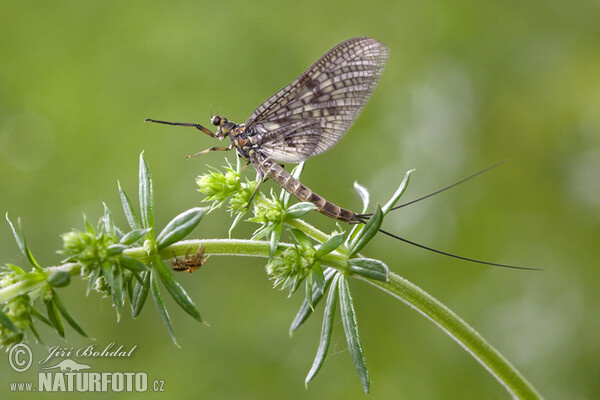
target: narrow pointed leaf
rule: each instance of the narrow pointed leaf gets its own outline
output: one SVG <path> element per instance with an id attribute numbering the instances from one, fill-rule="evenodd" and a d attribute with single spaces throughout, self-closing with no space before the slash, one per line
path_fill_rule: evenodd
<path id="1" fill-rule="evenodd" d="M 313 246 L 309 238 L 305 233 L 300 230 L 295 228 L 291 228 L 290 231 L 294 237 L 296 241 L 300 246 L 301 247 L 307 249 L 313 247 Z"/>
<path id="2" fill-rule="evenodd" d="M 358 232 L 356 236 L 352 241 L 349 246 L 349 252 L 351 257 L 359 252 L 377 233 L 382 223 L 383 219 L 383 214 L 380 207 L 378 206 L 373 215 L 368 221 L 365 225 L 363 229 Z"/>
<path id="3" fill-rule="evenodd" d="M 122 310 L 124 298 L 123 293 L 123 278 L 121 269 L 119 265 L 117 264 L 111 266 L 112 272 L 112 277 L 113 285 L 111 286 L 111 290 L 113 302 L 117 316 L 117 321 L 120 321 Z"/>
<path id="4" fill-rule="evenodd" d="M 380 281 L 387 282 L 389 278 L 389 269 L 386 264 L 379 260 L 365 258 L 349 259 L 348 262 L 349 264 L 348 271 L 355 273 L 369 279 L 379 280 Z"/>
<path id="5" fill-rule="evenodd" d="M 86 295 L 88 295 L 95 287 L 97 279 L 99 278 L 102 273 L 100 268 L 93 270 L 88 279 L 87 287 L 86 291 Z"/>
<path id="6" fill-rule="evenodd" d="M 173 298 L 181 308 L 198 321 L 203 322 L 198 309 L 192 300 L 179 283 L 175 279 L 170 271 L 159 258 L 155 258 L 155 271 L 157 272 L 163 284 Z"/>
<path id="7" fill-rule="evenodd" d="M 174 331 L 173 325 L 161 295 L 156 277 L 156 271 L 157 270 L 153 269 L 149 272 L 150 276 L 150 283 L 152 295 L 155 303 L 168 330 L 170 336 L 174 344 L 178 347 L 180 347 L 177 342 Z"/>
<path id="8" fill-rule="evenodd" d="M 46 301 L 46 306 L 48 318 L 52 325 L 60 336 L 64 338 L 65 337 L 64 326 L 61 319 L 59 312 L 54 300 Z"/>
<path id="9" fill-rule="evenodd" d="M 34 307 L 31 307 L 31 314 L 47 325 L 51 327 L 53 327 L 52 323 L 42 314 Z"/>
<path id="10" fill-rule="evenodd" d="M 150 270 L 146 270 L 148 271 L 141 272 L 140 275 L 144 283 L 136 282 L 134 286 L 132 300 L 132 317 L 135 318 L 140 314 L 146 301 L 150 286 Z"/>
<path id="11" fill-rule="evenodd" d="M 285 213 L 285 219 L 292 219 L 299 218 L 312 211 L 316 209 L 316 207 L 313 203 L 307 202 L 301 202 L 293 205 L 288 208 Z"/>
<path id="12" fill-rule="evenodd" d="M 370 390 L 370 378 L 363 350 L 360 341 L 357 323 L 352 299 L 346 278 L 342 275 L 338 281 L 340 301 L 340 308 L 345 335 L 347 340 L 348 346 L 353 362 L 362 384 L 364 391 L 368 394 Z"/>
<path id="13" fill-rule="evenodd" d="M 19 275 L 21 275 L 25 274 L 25 271 L 21 268 L 15 265 L 8 263 L 4 265 L 14 272 Z"/>
<path id="14" fill-rule="evenodd" d="M 34 324 L 31 320 L 28 325 L 30 330 L 31 330 L 35 337 L 38 343 L 44 344 L 40 336 Z"/>
<path id="15" fill-rule="evenodd" d="M 148 270 L 148 267 L 142 262 L 134 258 L 129 257 L 125 256 L 121 256 L 121 266 L 130 270 L 130 271 L 137 272 L 142 272 Z"/>
<path id="16" fill-rule="evenodd" d="M 324 291 L 325 287 L 325 279 L 323 270 L 319 262 L 315 261 L 312 267 L 312 273 L 311 275 L 313 279 L 316 286 L 316 289 L 322 292 Z"/>
<path id="17" fill-rule="evenodd" d="M 120 244 L 126 245 L 130 245 L 134 243 L 146 235 L 149 231 L 150 230 L 142 229 L 134 229 L 123 236 L 120 240 Z"/>
<path id="18" fill-rule="evenodd" d="M 116 243 L 118 244 L 113 244 L 107 247 L 107 256 L 111 257 L 112 256 L 120 255 L 127 247 L 126 245 Z"/>
<path id="19" fill-rule="evenodd" d="M 317 250 L 315 254 L 315 258 L 319 258 L 333 251 L 339 247 L 343 243 L 344 239 L 344 233 L 339 233 L 339 234 L 332 236 L 320 246 Z"/>
<path id="20" fill-rule="evenodd" d="M 243 218 L 243 217 L 245 214 L 245 212 L 241 212 L 237 214 L 229 229 L 228 234 L 228 236 L 231 240 L 233 231 L 235 228 Z"/>
<path id="21" fill-rule="evenodd" d="M 407 171 L 402 182 L 390 200 L 386 203 L 382 209 L 383 214 L 386 215 L 393 208 L 405 191 L 409 182 L 410 176 L 414 170 L 414 169 Z"/>
<path id="22" fill-rule="evenodd" d="M 312 302 L 313 296 L 313 290 L 314 282 L 311 274 L 306 278 L 305 283 L 305 298 L 309 303 L 310 307 L 314 312 L 314 307 Z"/>
<path id="23" fill-rule="evenodd" d="M 135 213 L 135 211 L 129 198 L 122 188 L 119 181 L 118 186 L 120 197 L 122 204 L 124 213 L 129 225 L 132 230 L 136 230 L 141 229 L 141 225 Z"/>
<path id="24" fill-rule="evenodd" d="M 366 188 L 355 181 L 354 183 L 354 187 L 357 192 L 363 203 L 362 213 L 366 212 L 369 206 L 370 200 L 370 195 Z M 356 224 L 352 229 L 349 234 L 347 238 L 347 244 L 351 243 L 353 239 L 360 230 L 365 227 L 361 224 Z"/>
<path id="25" fill-rule="evenodd" d="M 280 223 L 276 225 L 271 233 L 269 247 L 269 261 L 271 261 L 277 249 L 280 239 L 282 231 L 283 225 Z"/>
<path id="26" fill-rule="evenodd" d="M 300 308 L 290 326 L 289 331 L 290 335 L 300 326 L 304 323 L 313 312 L 313 308 L 310 307 L 310 302 L 305 298 Z M 314 308 L 320 302 L 336 271 L 331 268 L 327 268 L 324 273 L 325 279 L 325 288 L 322 292 L 313 290 L 312 304 Z"/>
<path id="27" fill-rule="evenodd" d="M 14 324 L 10 317 L 0 309 L 0 325 L 1 325 L 5 327 L 15 333 L 20 333 L 20 331 Z"/>
<path id="28" fill-rule="evenodd" d="M 362 201 L 363 205 L 362 212 L 364 213 L 368 209 L 370 201 L 370 195 L 367 189 L 366 188 L 355 181 L 354 183 L 354 187 Z"/>
<path id="29" fill-rule="evenodd" d="M 111 293 L 114 285 L 113 275 L 112 270 L 112 266 L 108 261 L 104 261 L 103 265 L 102 266 L 102 274 L 107 283 L 111 289 Z"/>
<path id="30" fill-rule="evenodd" d="M 188 236 L 199 223 L 204 214 L 204 209 L 197 207 L 188 210 L 178 215 L 170 221 L 160 233 L 156 239 L 157 249 L 160 250 Z"/>
<path id="31" fill-rule="evenodd" d="M 71 326 L 73 328 L 81 335 L 85 337 L 89 337 L 83 329 L 66 308 L 56 293 L 54 293 L 53 298 L 56 305 L 60 313 Z"/>
<path id="32" fill-rule="evenodd" d="M 95 235 L 95 230 L 92 225 L 87 218 L 88 217 L 84 214 L 83 216 L 84 220 L 84 224 L 86 228 L 86 233 L 88 233 L 94 235 Z"/>
<path id="33" fill-rule="evenodd" d="M 21 226 L 20 219 L 17 219 L 17 225 L 19 229 L 19 233 L 17 231 L 8 217 L 8 213 L 6 213 L 5 217 L 11 229 L 18 246 L 22 253 L 28 260 L 31 265 L 37 270 L 41 271 L 42 267 L 38 263 L 33 256 L 33 255 L 27 245 L 22 230 Z"/>
<path id="34" fill-rule="evenodd" d="M 103 203 L 104 209 L 103 221 L 105 229 L 105 233 L 106 231 L 110 236 L 111 237 L 116 237 L 116 232 L 113 218 L 111 213 L 109 209 L 105 203 Z"/>
<path id="35" fill-rule="evenodd" d="M 337 283 L 340 278 L 340 274 L 336 274 L 333 279 L 333 283 L 328 294 L 327 300 L 324 313 L 322 326 L 319 344 L 315 358 L 311 367 L 305 379 L 305 385 L 307 385 L 316 375 L 320 369 L 326 357 L 331 338 L 333 323 L 335 314 L 336 304 L 338 299 L 337 292 L 338 285 Z"/>
<path id="36" fill-rule="evenodd" d="M 150 229 L 154 227 L 154 212 L 153 191 L 151 175 L 147 164 L 143 156 L 143 151 L 140 155 L 139 170 L 139 196 L 141 217 L 143 228 Z"/>

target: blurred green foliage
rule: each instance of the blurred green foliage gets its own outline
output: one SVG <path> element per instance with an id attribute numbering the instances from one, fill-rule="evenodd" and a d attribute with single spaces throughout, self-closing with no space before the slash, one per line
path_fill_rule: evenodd
<path id="1" fill-rule="evenodd" d="M 265 99 L 294 78 L 332 46 L 352 36 L 369 35 L 389 45 L 390 58 L 375 95 L 349 134 L 331 151 L 307 162 L 303 180 L 310 188 L 345 207 L 361 208 L 351 186 L 355 179 L 370 189 L 373 201 L 387 199 L 409 168 L 416 168 L 405 199 L 420 196 L 508 156 L 510 163 L 447 193 L 404 209 L 386 220 L 386 229 L 427 245 L 475 258 L 544 268 L 543 273 L 505 270 L 461 262 L 408 247 L 383 236 L 363 249 L 446 303 L 488 339 L 548 398 L 592 398 L 600 395 L 599 303 L 598 241 L 600 234 L 600 10 L 596 1 L 389 1 L 194 1 L 148 2 L 89 1 L 21 2 L 9 0 L 0 3 L 0 212 L 21 217 L 30 247 L 45 266 L 59 261 L 60 234 L 80 225 L 82 211 L 95 220 L 103 211 L 102 200 L 118 210 L 117 178 L 130 193 L 137 187 L 137 156 L 142 149 L 153 171 L 157 225 L 163 225 L 173 215 L 198 204 L 202 196 L 195 191 L 194 177 L 207 171 L 205 164 L 224 165 L 222 152 L 187 161 L 182 157 L 216 144 L 192 129 L 143 124 L 144 117 L 207 124 L 212 111 L 240 123 Z M 126 317 L 117 325 L 113 311 L 93 293 L 86 299 L 83 282 L 60 292 L 63 300 L 101 348 L 112 341 L 137 349 L 132 359 L 93 360 L 94 370 L 148 372 L 150 379 L 164 379 L 167 394 L 181 398 L 345 398 L 365 398 L 352 366 L 340 328 L 332 340 L 329 358 L 319 377 L 305 391 L 303 381 L 317 347 L 320 326 L 316 318 L 289 338 L 286 331 L 300 301 L 272 289 L 259 260 L 212 257 L 202 270 L 179 278 L 212 326 L 204 327 L 175 310 L 173 318 L 181 349 L 173 346 L 156 313 L 148 309 L 135 322 Z M 375 398 L 505 398 L 504 389 L 472 358 L 421 316 L 361 283 L 350 281 Z M 6 223 L 0 223 L 0 262 L 24 264 Z M 227 212 L 208 215 L 199 237 L 225 237 L 229 224 Z M 0 361 L 1 393 L 7 393 L 7 382 L 37 380 L 35 370 L 19 375 Z M 67 330 L 67 344 L 47 331 L 45 345 L 82 346 L 90 342 Z M 334 224 L 316 212 L 311 221 L 327 229 Z M 240 226 L 235 235 L 246 238 L 254 227 Z M 43 344 L 32 348 L 39 357 L 47 354 Z"/>

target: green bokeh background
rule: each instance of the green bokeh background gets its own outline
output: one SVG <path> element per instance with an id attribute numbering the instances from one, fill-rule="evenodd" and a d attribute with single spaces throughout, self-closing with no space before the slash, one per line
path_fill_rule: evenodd
<path id="1" fill-rule="evenodd" d="M 116 186 L 117 178 L 131 195 L 136 194 L 138 154 L 143 150 L 154 177 L 157 225 L 162 226 L 176 214 L 200 203 L 193 181 L 207 166 L 224 164 L 222 152 L 187 161 L 182 157 L 216 144 L 192 129 L 143 124 L 144 117 L 208 124 L 211 110 L 240 123 L 264 100 L 295 77 L 332 46 L 352 36 L 369 35 L 389 46 L 390 58 L 374 97 L 347 136 L 331 151 L 308 161 L 303 181 L 315 191 L 350 209 L 361 205 L 351 186 L 355 179 L 370 189 L 374 201 L 386 202 L 407 169 L 416 168 L 406 198 L 411 199 L 459 179 L 496 161 L 511 158 L 509 163 L 455 189 L 398 212 L 385 221 L 385 228 L 423 244 L 471 257 L 544 268 L 544 272 L 526 272 L 486 267 L 435 255 L 381 236 L 369 244 L 363 254 L 386 261 L 391 269 L 431 293 L 463 317 L 506 356 L 548 398 L 586 399 L 600 396 L 599 300 L 600 176 L 600 10 L 596 1 L 368 1 L 188 1 L 156 2 L 88 1 L 20 2 L 8 0 L 0 3 L 0 211 L 21 217 L 31 248 L 45 266 L 59 262 L 60 234 L 81 225 L 82 212 L 95 221 L 105 201 L 123 226 Z M 201 326 L 169 302 L 181 348 L 174 347 L 150 299 L 138 321 L 126 316 L 117 324 L 109 301 L 93 293 L 86 297 L 84 283 L 76 281 L 60 294 L 96 342 L 67 331 L 67 343 L 42 327 L 47 346 L 79 347 L 93 343 L 102 348 L 111 342 L 137 348 L 132 359 L 91 359 L 94 371 L 146 371 L 151 379 L 162 379 L 169 397 L 213 399 L 364 399 L 338 320 L 328 358 L 319 376 L 305 390 L 303 380 L 316 350 L 321 322 L 316 317 L 290 339 L 286 331 L 302 298 L 273 290 L 263 271 L 264 260 L 214 257 L 198 273 L 178 275 L 211 327 Z M 359 325 L 372 377 L 372 398 L 508 398 L 506 393 L 490 374 L 439 329 L 403 304 L 360 282 L 351 281 Z M 230 219 L 222 210 L 205 218 L 193 237 L 225 237 Z M 4 220 L 0 224 L 0 261 L 26 265 Z M 37 380 L 37 368 L 21 375 L 13 371 L 0 359 L 0 397 L 9 399 L 8 382 Z M 332 229 L 335 223 L 318 214 L 309 219 L 323 229 Z M 48 354 L 44 345 L 32 345 L 37 358 Z M 246 238 L 254 227 L 244 225 L 235 234 Z M 154 398 L 157 394 L 140 393 L 127 398 Z"/>

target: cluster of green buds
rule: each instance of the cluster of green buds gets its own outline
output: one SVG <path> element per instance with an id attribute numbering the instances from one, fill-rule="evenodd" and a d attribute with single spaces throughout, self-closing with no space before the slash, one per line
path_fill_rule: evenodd
<path id="1" fill-rule="evenodd" d="M 293 294 L 304 285 L 304 299 L 289 329 L 290 335 L 311 316 L 322 299 L 326 298 L 319 344 L 314 361 L 305 379 L 306 384 L 316 376 L 326 357 L 331 339 L 336 311 L 339 307 L 349 352 L 365 392 L 369 393 L 370 379 L 359 335 L 357 320 L 348 282 L 349 276 L 361 279 L 414 307 L 437 324 L 469 351 L 504 384 L 515 397 L 534 398 L 540 397 L 527 381 L 468 325 L 437 300 L 411 283 L 389 272 L 387 265 L 381 261 L 363 257 L 359 252 L 379 232 L 384 216 L 391 211 L 406 188 L 411 171 L 406 174 L 397 191 L 383 207 L 377 207 L 373 214 L 365 214 L 369 201 L 369 193 L 361 185 L 354 185 L 364 203 L 360 221 L 345 232 L 338 228 L 328 235 L 300 219 L 316 207 L 310 203 L 290 204 L 290 194 L 283 189 L 277 196 L 272 189 L 268 197 L 259 192 L 253 197 L 259 180 L 242 182 L 239 158 L 236 170 L 229 163 L 224 173 L 214 168 L 197 179 L 198 190 L 206 195 L 205 201 L 212 202 L 209 212 L 229 201 L 229 211 L 235 216 L 230 231 L 241 221 L 251 205 L 254 216 L 246 221 L 260 224 L 250 240 L 223 239 L 184 240 L 200 222 L 206 209 L 195 207 L 176 216 L 155 237 L 153 188 L 150 173 L 144 159 L 140 154 L 139 187 L 139 219 L 128 197 L 119 185 L 122 206 L 129 227 L 123 231 L 116 226 L 107 206 L 95 229 L 86 219 L 84 231 L 74 230 L 63 235 L 63 254 L 68 257 L 57 266 L 40 266 L 25 242 L 19 220 L 16 228 L 7 217 L 18 246 L 32 268 L 29 272 L 13 264 L 0 267 L 0 347 L 7 347 L 25 340 L 30 331 L 41 343 L 34 321 L 40 321 L 55 329 L 60 336 L 65 337 L 64 320 L 81 335 L 87 336 L 60 299 L 56 290 L 68 285 L 74 275 L 88 279 L 88 292 L 94 290 L 111 298 L 118 319 L 126 302 L 130 302 L 132 317 L 139 315 L 150 293 L 174 343 L 175 339 L 173 325 L 162 296 L 160 282 L 180 308 L 202 323 L 199 310 L 162 261 L 171 257 L 184 256 L 171 262 L 172 269 L 191 272 L 203 265 L 202 254 L 268 257 L 266 272 L 275 285 Z M 291 174 L 298 179 L 304 165 L 300 164 Z M 282 234 L 291 237 L 288 242 L 280 241 Z"/>
<path id="2" fill-rule="evenodd" d="M 132 317 L 139 315 L 150 292 L 175 344 L 173 327 L 158 285 L 159 280 L 177 304 L 195 319 L 202 322 L 198 309 L 184 290 L 174 278 L 170 269 L 165 266 L 162 259 L 172 257 L 176 249 L 180 254 L 190 250 L 174 244 L 187 237 L 198 224 L 206 211 L 200 207 L 192 208 L 173 218 L 155 238 L 153 189 L 150 173 L 141 154 L 139 194 L 141 218 L 138 218 L 129 198 L 119 184 L 119 191 L 125 216 L 129 225 L 129 230 L 118 229 L 106 204 L 96 228 L 85 219 L 85 231 L 73 230 L 62 235 L 63 249 L 59 252 L 67 256 L 58 266 L 43 267 L 34 258 L 23 237 L 19 220 L 18 229 L 7 219 L 20 249 L 34 269 L 27 273 L 20 267 L 8 264 L 0 272 L 0 347 L 23 341 L 26 328 L 40 341 L 32 316 L 54 328 L 60 336 L 64 337 L 65 332 L 63 323 L 64 319 L 80 334 L 86 336 L 85 332 L 72 316 L 59 298 L 55 289 L 69 285 L 72 276 L 78 275 L 88 280 L 88 293 L 93 290 L 111 298 L 119 320 L 126 301 L 130 301 Z M 37 310 L 34 303 L 38 298 L 46 308 L 46 316 Z"/>
<path id="3" fill-rule="evenodd" d="M 211 202 L 210 211 L 220 207 L 229 199 L 229 211 L 233 214 L 242 214 L 246 212 L 252 196 L 258 184 L 258 181 L 251 181 L 247 179 L 242 183 L 239 160 L 235 170 L 229 163 L 224 169 L 224 173 L 213 167 L 209 167 L 209 172 L 200 176 L 196 180 L 198 190 L 206 196 L 203 200 L 205 202 Z"/>
<path id="4" fill-rule="evenodd" d="M 261 225 L 252 236 L 253 241 L 269 237 L 269 261 L 266 267 L 267 274 L 277 287 L 288 290 L 291 296 L 304 283 L 305 299 L 290 328 L 290 333 L 297 329 L 312 313 L 321 299 L 329 291 L 319 349 L 312 368 L 306 378 L 307 383 L 317 374 L 324 360 L 330 340 L 336 304 L 339 303 L 349 348 L 364 389 L 368 392 L 370 382 L 362 349 L 359 338 L 353 304 L 346 278 L 355 274 L 370 280 L 387 282 L 389 278 L 389 268 L 381 261 L 362 257 L 359 252 L 378 232 L 385 214 L 391 210 L 406 188 L 410 174 L 409 172 L 393 197 L 383 208 L 378 208 L 364 224 L 357 224 L 348 232 L 335 231 L 328 235 L 316 229 L 300 218 L 316 208 L 313 204 L 305 202 L 290 204 L 291 195 L 283 189 L 277 196 L 271 189 L 269 197 L 258 192 L 252 203 L 254 216 L 246 220 Z M 228 163 L 223 172 L 215 169 L 197 179 L 199 191 L 207 195 L 205 201 L 213 202 L 211 209 L 217 208 L 228 199 L 241 199 L 236 209 L 230 204 L 230 210 L 238 213 L 230 230 L 242 219 L 255 186 L 241 183 L 239 162 L 236 171 Z M 369 203 L 369 194 L 361 185 L 355 185 L 366 209 Z M 295 243 L 279 243 L 286 225 Z M 290 173 L 298 180 L 303 168 L 302 163 Z"/>

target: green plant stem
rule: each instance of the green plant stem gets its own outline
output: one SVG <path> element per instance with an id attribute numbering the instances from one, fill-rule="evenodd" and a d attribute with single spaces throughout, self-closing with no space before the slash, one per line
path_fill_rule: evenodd
<path id="1" fill-rule="evenodd" d="M 400 300 L 418 311 L 440 327 L 489 371 L 493 374 L 496 378 L 515 398 L 524 399 L 538 399 L 542 398 L 536 390 L 514 366 L 507 360 L 476 331 L 458 316 L 438 300 L 407 280 L 395 274 L 390 272 L 389 281 L 385 282 L 367 279 L 357 275 L 357 278 L 363 280 Z"/>
<path id="2" fill-rule="evenodd" d="M 352 276 L 367 282 L 409 305 L 431 320 L 455 340 L 498 379 L 497 380 L 516 398 L 529 399 L 537 399 L 542 398 L 533 386 L 495 349 L 480 336 L 475 330 L 439 301 L 415 285 L 394 273 L 390 273 L 390 280 L 386 282 L 372 280 L 356 275 Z M 234 239 L 203 239 L 182 241 L 176 243 L 161 250 L 159 256 L 164 259 L 185 255 L 188 251 L 195 251 L 201 243 L 207 255 L 232 255 L 268 258 L 270 242 Z M 19 295 L 36 290 L 47 284 L 45 280 L 48 277 L 41 273 L 36 273 L 31 278 L 8 286 L 0 290 L 0 303 L 6 302 Z M 324 242 L 329 236 L 301 220 L 291 220 L 285 222 L 301 230 L 314 239 Z M 327 255 L 321 260 L 322 264 L 346 272 L 347 257 L 334 252 Z M 125 249 L 124 255 L 142 260 L 151 258 L 144 247 Z M 48 273 L 54 270 L 68 271 L 72 275 L 78 275 L 81 267 L 73 262 L 59 266 L 46 268 Z M 293 247 L 292 244 L 280 243 L 279 248 Z"/>
<path id="3" fill-rule="evenodd" d="M 29 294 L 38 290 L 47 285 L 46 280 L 50 274 L 55 271 L 64 271 L 69 272 L 70 275 L 78 275 L 80 271 L 80 265 L 76 263 L 69 263 L 59 266 L 49 267 L 44 270 L 47 273 L 41 272 L 31 272 L 23 276 L 23 279 L 10 285 L 0 289 L 0 303 L 5 303 L 13 299 L 18 296 L 25 294 Z"/>
<path id="4" fill-rule="evenodd" d="M 321 243 L 325 242 L 329 237 L 328 235 L 309 224 L 302 220 L 298 219 L 286 219 L 285 222 L 288 225 L 296 228 L 304 232 L 308 236 Z"/>

